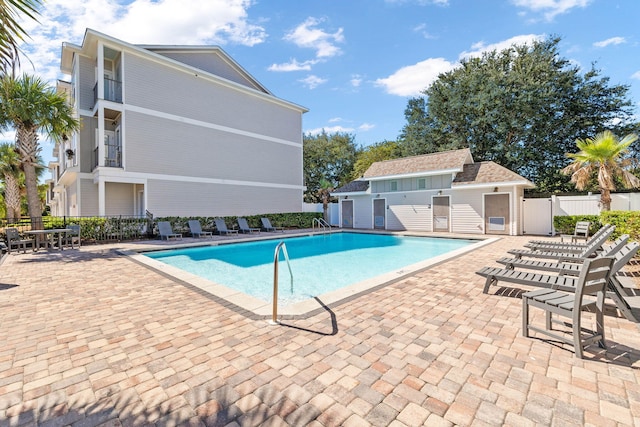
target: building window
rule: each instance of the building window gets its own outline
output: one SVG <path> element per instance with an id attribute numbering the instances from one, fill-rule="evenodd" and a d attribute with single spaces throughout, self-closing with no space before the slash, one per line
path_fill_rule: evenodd
<path id="1" fill-rule="evenodd" d="M 424 178 L 419 178 L 417 184 L 418 184 L 417 187 L 419 190 L 423 190 L 426 189 L 426 179 Z"/>
<path id="2" fill-rule="evenodd" d="M 390 191 L 398 191 L 398 185 L 397 181 L 391 181 L 390 184 Z"/>

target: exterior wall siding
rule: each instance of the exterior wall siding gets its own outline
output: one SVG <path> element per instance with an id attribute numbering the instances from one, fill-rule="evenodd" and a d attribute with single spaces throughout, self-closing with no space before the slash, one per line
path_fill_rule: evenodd
<path id="1" fill-rule="evenodd" d="M 281 212 L 302 212 L 302 190 L 288 189 L 280 189 L 234 185 L 227 185 L 158 180 L 149 180 L 146 187 L 147 197 L 147 209 L 157 216 L 229 216 L 254 215 Z"/>
<path id="2" fill-rule="evenodd" d="M 130 215 L 135 215 L 134 208 L 134 184 L 107 182 L 105 185 L 105 194 L 106 214 L 107 216 Z"/>
<path id="3" fill-rule="evenodd" d="M 221 84 L 216 84 L 202 77 L 160 64 L 135 55 L 125 54 L 125 103 L 178 116 L 229 127 L 294 142 L 302 142 L 302 125 L 299 111 L 257 96 L 253 97 Z"/>
<path id="4" fill-rule="evenodd" d="M 295 185 L 302 185 L 302 147 L 291 146 L 183 123 L 168 121 L 161 118 L 128 111 L 125 125 L 126 142 L 124 146 L 127 172 L 160 173 L 168 173 L 172 175 L 262 182 Z"/>
<path id="5" fill-rule="evenodd" d="M 212 52 L 172 52 L 158 51 L 157 53 L 182 63 L 190 65 L 194 67 L 229 80 L 246 86 L 255 89 L 259 89 L 246 78 L 242 76 L 224 60 L 218 55 Z"/>
<path id="6" fill-rule="evenodd" d="M 80 193 L 81 200 L 79 200 L 81 208 L 78 213 L 79 215 L 84 216 L 96 216 L 99 214 L 98 207 L 98 186 L 90 179 L 80 179 Z"/>
<path id="7" fill-rule="evenodd" d="M 489 189 L 476 189 L 474 190 L 457 190 L 452 192 L 451 203 L 451 231 L 455 233 L 483 234 L 484 230 L 483 205 L 483 194 Z"/>
<path id="8" fill-rule="evenodd" d="M 93 91 L 96 81 L 96 66 L 95 61 L 90 58 L 83 56 L 79 56 L 79 84 L 76 92 L 76 96 L 79 100 L 79 108 L 82 109 L 89 110 L 93 108 L 94 100 L 94 95 Z"/>

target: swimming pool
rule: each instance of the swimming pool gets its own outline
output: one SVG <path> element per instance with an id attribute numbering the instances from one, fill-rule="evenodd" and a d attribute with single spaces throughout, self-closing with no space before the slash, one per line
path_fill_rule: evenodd
<path id="1" fill-rule="evenodd" d="M 291 280 L 287 266 L 281 253 L 279 271 L 279 292 L 278 305 L 283 306 L 291 305 L 354 286 L 351 292 L 357 292 L 363 283 L 370 285 L 373 278 L 378 278 L 374 282 L 387 282 L 421 268 L 430 263 L 437 262 L 460 251 L 467 252 L 478 240 L 405 236 L 382 234 L 340 232 L 336 233 L 272 240 L 263 240 L 251 242 L 169 250 L 144 253 L 146 257 L 170 266 L 172 270 L 178 270 L 236 291 L 246 297 L 261 301 L 266 305 L 271 303 L 273 292 L 273 262 L 275 247 L 280 241 L 284 241 L 288 252 L 293 279 Z"/>

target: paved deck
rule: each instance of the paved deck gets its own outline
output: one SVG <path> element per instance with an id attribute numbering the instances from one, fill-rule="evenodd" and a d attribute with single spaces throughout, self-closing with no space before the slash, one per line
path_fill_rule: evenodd
<path id="1" fill-rule="evenodd" d="M 277 327 L 245 316 L 197 290 L 182 285 L 115 252 L 137 244 L 90 245 L 74 250 L 9 255 L 0 267 L 0 426 L 38 425 L 109 426 L 169 425 L 322 426 L 581 425 L 614 426 L 640 424 L 640 332 L 638 325 L 618 316 L 612 309 L 604 320 L 609 350 L 588 347 L 584 360 L 575 359 L 572 350 L 543 340 L 521 337 L 521 289 L 493 287 L 488 295 L 482 293 L 484 279 L 474 272 L 530 239 L 523 237 L 509 237 L 308 318 L 287 320 Z M 542 322 L 542 313 L 535 309 L 532 320 Z"/>

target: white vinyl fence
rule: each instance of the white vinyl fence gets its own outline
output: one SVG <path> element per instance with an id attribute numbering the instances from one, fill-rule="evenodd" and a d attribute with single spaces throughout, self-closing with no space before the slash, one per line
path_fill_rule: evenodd
<path id="1" fill-rule="evenodd" d="M 339 203 L 330 203 L 328 206 L 329 222 L 331 226 L 339 226 L 340 222 L 339 217 Z M 323 213 L 323 207 L 322 203 L 316 204 L 307 203 L 303 203 L 303 212 L 318 212 Z"/>
<path id="2" fill-rule="evenodd" d="M 583 196 L 551 196 L 550 198 L 534 199 L 522 198 L 523 230 L 523 234 L 536 235 L 555 235 L 555 231 L 553 227 L 553 216 L 582 215 L 600 215 L 601 209 L 599 202 L 600 198 L 599 193 Z M 629 211 L 630 210 L 640 210 L 640 193 L 617 193 L 611 195 L 612 199 L 611 210 Z"/>

